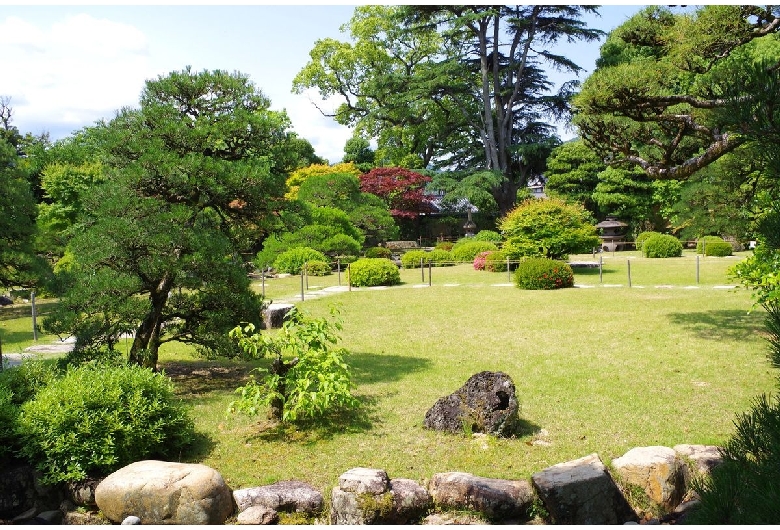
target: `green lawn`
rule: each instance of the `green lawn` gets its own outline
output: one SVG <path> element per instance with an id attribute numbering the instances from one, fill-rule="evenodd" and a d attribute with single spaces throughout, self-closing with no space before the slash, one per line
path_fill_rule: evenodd
<path id="1" fill-rule="evenodd" d="M 545 467 L 596 452 L 607 462 L 636 446 L 686 443 L 719 444 L 731 434 L 735 414 L 747 410 L 754 395 L 774 389 L 775 376 L 766 358 L 762 310 L 754 310 L 747 290 L 722 287 L 732 284 L 725 271 L 737 259 L 701 258 L 700 283 L 696 284 L 694 256 L 665 260 L 645 260 L 632 253 L 604 256 L 604 276 L 600 283 L 598 270 L 577 272 L 576 284 L 594 286 L 554 291 L 523 291 L 508 285 L 508 274 L 477 272 L 469 265 L 433 268 L 430 288 L 419 270 L 401 270 L 403 285 L 387 289 L 360 289 L 317 297 L 314 292 L 338 283 L 337 277 L 311 278 L 300 308 L 314 316 L 325 316 L 334 304 L 341 311 L 343 346 L 347 348 L 363 410 L 328 429 L 274 429 L 263 419 L 223 414 L 246 370 L 239 363 L 203 363 L 179 349 L 166 354 L 167 367 L 193 407 L 198 428 L 211 437 L 198 460 L 219 470 L 234 489 L 286 479 L 302 479 L 326 490 L 333 486 L 341 473 L 355 466 L 383 468 L 392 476 L 424 480 L 439 472 L 458 470 L 497 478 L 526 478 Z M 474 372 L 496 369 L 510 374 L 517 388 L 525 430 L 517 439 L 476 438 L 432 432 L 421 428 L 425 412 L 440 397 L 457 390 Z M 300 298 L 300 276 L 266 281 L 266 297 L 276 300 Z M 632 263 L 632 289 L 622 280 L 629 255 Z"/>
<path id="2" fill-rule="evenodd" d="M 356 466 L 383 468 L 392 476 L 425 481 L 435 473 L 458 470 L 488 477 L 525 478 L 548 466 L 597 452 L 606 462 L 637 446 L 687 443 L 720 444 L 731 435 L 735 414 L 748 410 L 754 396 L 774 389 L 776 375 L 767 361 L 762 309 L 753 309 L 749 291 L 733 287 L 726 270 L 741 258 L 699 258 L 699 284 L 696 283 L 696 256 L 687 252 L 683 258 L 651 260 L 629 252 L 603 255 L 604 271 L 576 269 L 576 284 L 583 287 L 556 291 L 523 291 L 511 286 L 509 274 L 474 271 L 470 264 L 426 269 L 401 270 L 402 285 L 391 288 L 346 290 L 346 275 L 342 275 L 343 292 L 324 288 L 338 286 L 338 274 L 304 281 L 304 301 L 300 301 L 301 277 L 267 279 L 265 289 L 268 300 L 292 300 L 313 316 L 325 316 L 336 305 L 343 321 L 342 344 L 348 351 L 362 410 L 327 427 L 279 429 L 262 419 L 225 414 L 235 388 L 245 382 L 250 365 L 229 361 L 210 361 L 197 357 L 191 348 L 174 344 L 163 347 L 161 364 L 191 408 L 200 436 L 195 460 L 218 469 L 233 489 L 292 479 L 304 480 L 328 492 L 345 470 Z M 457 390 L 474 372 L 497 369 L 511 375 L 517 388 L 524 428 L 516 439 L 477 438 L 426 431 L 422 426 L 425 413 L 438 398 Z M 22 314 L 1 313 L 0 332 L 4 352 L 17 352 L 32 343 L 31 318 Z M 578 261 L 594 261 L 593 255 L 571 257 Z M 628 288 L 628 260 L 631 264 L 632 288 Z M 39 343 L 57 338 L 41 336 Z"/>

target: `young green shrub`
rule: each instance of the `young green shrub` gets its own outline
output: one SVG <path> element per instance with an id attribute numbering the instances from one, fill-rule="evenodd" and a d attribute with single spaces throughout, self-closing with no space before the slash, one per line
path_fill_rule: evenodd
<path id="1" fill-rule="evenodd" d="M 697 254 L 703 254 L 706 256 L 713 256 L 720 257 L 731 256 L 733 253 L 733 248 L 732 244 L 717 236 L 705 236 L 697 240 L 696 250 Z"/>
<path id="2" fill-rule="evenodd" d="M 472 238 L 462 239 L 455 243 L 451 252 L 453 260 L 459 262 L 473 262 L 475 256 L 481 252 L 487 251 L 498 250 L 497 244 L 489 241 L 476 241 Z"/>
<path id="3" fill-rule="evenodd" d="M 528 258 L 522 261 L 518 266 L 515 272 L 514 277 L 516 285 L 521 289 L 534 290 L 549 290 L 569 287 L 573 287 L 574 283 L 574 276 L 573 271 L 567 263 L 561 261 L 538 257 L 536 258 Z"/>
<path id="4" fill-rule="evenodd" d="M 397 266 L 391 260 L 384 258 L 361 258 L 350 265 L 349 272 L 350 284 L 357 287 L 365 287 L 387 285 L 395 285 L 400 283 L 400 274 Z"/>
<path id="5" fill-rule="evenodd" d="M 502 250 L 488 252 L 485 263 L 485 270 L 489 272 L 507 272 L 507 253 Z"/>
<path id="6" fill-rule="evenodd" d="M 514 244 L 521 249 L 543 249 L 545 256 L 554 259 L 566 259 L 570 254 L 590 252 L 601 244 L 595 224 L 588 210 L 578 203 L 569 204 L 562 200 L 554 198 L 530 199 L 519 204 L 499 221 L 499 227 L 506 243 Z"/>
<path id="7" fill-rule="evenodd" d="M 451 252 L 445 250 L 439 249 L 435 249 L 427 253 L 427 260 L 434 266 L 446 266 L 453 265 L 453 258 Z"/>
<path id="8" fill-rule="evenodd" d="M 332 268 L 328 263 L 323 261 L 314 260 L 306 263 L 306 271 L 308 275 L 321 277 L 322 276 L 326 276 L 332 273 Z"/>
<path id="9" fill-rule="evenodd" d="M 259 382 L 254 376 L 247 385 L 236 390 L 240 397 L 229 404 L 229 412 L 240 412 L 251 416 L 258 414 L 263 407 L 270 407 L 271 417 L 282 422 L 293 422 L 305 419 L 320 419 L 333 412 L 357 408 L 360 402 L 351 394 L 352 385 L 350 370 L 344 359 L 348 352 L 342 348 L 336 348 L 339 339 L 337 332 L 342 329 L 339 321 L 331 322 L 324 318 L 316 319 L 307 317 L 294 307 L 286 316 L 279 334 L 254 333 L 254 326 L 236 327 L 229 334 L 251 358 L 274 357 L 270 371 L 256 369 L 263 376 Z"/>
<path id="10" fill-rule="evenodd" d="M 385 247 L 372 247 L 365 250 L 364 257 L 369 258 L 381 258 L 392 259 L 392 251 Z"/>
<path id="11" fill-rule="evenodd" d="M 194 426 L 185 409 L 175 396 L 172 382 L 162 374 L 135 365 L 107 366 L 94 364 L 71 369 L 65 375 L 38 391 L 34 398 L 21 406 L 16 431 L 20 439 L 20 453 L 41 472 L 45 483 L 56 483 L 81 480 L 90 475 L 104 476 L 135 461 L 147 459 L 168 459 L 179 461 L 183 450 L 193 441 Z"/>
<path id="12" fill-rule="evenodd" d="M 683 248 L 682 244 L 678 239 L 673 236 L 665 234 L 656 234 L 646 239 L 642 246 L 642 251 L 645 257 L 650 258 L 663 258 L 678 257 L 682 256 Z"/>
<path id="13" fill-rule="evenodd" d="M 495 231 L 489 230 L 481 230 L 476 234 L 474 235 L 472 239 L 478 241 L 487 241 L 499 244 L 502 240 L 501 234 Z"/>
<path id="14" fill-rule="evenodd" d="M 423 265 L 427 265 L 429 258 L 429 252 L 422 250 L 412 250 L 404 253 L 401 257 L 401 261 L 402 267 L 406 269 L 419 268 L 422 260 Z"/>
<path id="15" fill-rule="evenodd" d="M 13 395 L 13 403 L 20 405 L 34 397 L 36 393 L 60 376 L 56 361 L 35 359 L 27 359 L 22 364 L 3 370 L 0 374 L 0 388 L 7 388 Z"/>
<path id="16" fill-rule="evenodd" d="M 655 235 L 662 235 L 658 232 L 652 231 L 641 232 L 636 238 L 635 241 L 636 251 L 642 251 L 644 242 L 649 238 Z"/>
<path id="17" fill-rule="evenodd" d="M 274 262 L 273 268 L 279 273 L 300 274 L 304 264 L 311 261 L 315 261 L 328 262 L 327 258 L 323 253 L 308 247 L 297 247 L 286 251 L 277 256 Z"/>
<path id="18" fill-rule="evenodd" d="M 14 395 L 8 387 L 0 385 L 0 458 L 13 454 L 18 449 L 17 438 L 15 434 L 16 424 L 19 413 L 19 406 L 13 401 Z"/>

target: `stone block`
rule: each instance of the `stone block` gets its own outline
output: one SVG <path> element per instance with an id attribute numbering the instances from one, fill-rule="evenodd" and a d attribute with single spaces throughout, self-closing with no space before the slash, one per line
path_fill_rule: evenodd
<path id="1" fill-rule="evenodd" d="M 532 482 L 554 523 L 559 524 L 624 524 L 628 522 L 636 522 L 638 518 L 623 496 L 596 453 L 582 458 L 552 466 L 532 475 Z"/>

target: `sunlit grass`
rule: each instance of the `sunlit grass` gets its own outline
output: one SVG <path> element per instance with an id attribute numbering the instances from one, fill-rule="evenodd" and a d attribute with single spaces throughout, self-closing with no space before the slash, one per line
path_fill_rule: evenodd
<path id="1" fill-rule="evenodd" d="M 226 414 L 235 389 L 245 383 L 251 368 L 268 362 L 210 361 L 199 357 L 191 347 L 173 343 L 162 347 L 159 362 L 189 406 L 201 436 L 196 454 L 188 458 L 216 468 L 234 489 L 289 479 L 304 480 L 327 492 L 345 470 L 359 466 L 385 469 L 390 476 L 425 480 L 438 472 L 458 470 L 489 477 L 524 479 L 544 467 L 597 452 L 606 462 L 637 446 L 688 443 L 720 444 L 732 433 L 735 414 L 747 410 L 754 395 L 774 389 L 775 376 L 766 358 L 762 310 L 754 308 L 748 291 L 723 287 L 734 284 L 727 271 L 739 258 L 699 258 L 700 283 L 695 283 L 696 259 L 691 253 L 677 259 L 647 260 L 634 253 L 603 254 L 604 271 L 600 282 L 598 269 L 576 269 L 576 284 L 585 287 L 553 291 L 524 291 L 512 286 L 510 274 L 476 271 L 468 264 L 428 269 L 401 270 L 401 286 L 385 289 L 346 289 L 346 276 L 342 276 L 343 293 L 324 289 L 338 285 L 338 275 L 304 280 L 304 300 L 300 301 L 301 277 L 267 279 L 266 299 L 292 301 L 312 316 L 326 316 L 335 305 L 343 321 L 342 345 L 348 350 L 358 396 L 364 404 L 359 413 L 342 416 L 331 424 L 279 428 L 262 417 L 250 418 Z M 471 375 L 483 370 L 505 371 L 515 381 L 524 427 L 515 439 L 477 438 L 428 431 L 422 427 L 424 415 L 437 399 L 458 389 Z M 0 321 L 3 342 L 30 324 L 30 317 Z M 627 261 L 631 259 L 632 287 L 627 284 Z M 571 259 L 593 261 L 592 254 Z"/>
<path id="2" fill-rule="evenodd" d="M 332 426 L 278 429 L 259 418 L 224 415 L 232 394 L 229 388 L 191 397 L 199 427 L 211 435 L 213 444 L 199 459 L 220 470 L 234 488 L 296 478 L 326 489 L 332 487 L 341 473 L 354 466 L 384 468 L 391 476 L 424 480 L 439 472 L 457 470 L 490 477 L 525 478 L 544 467 L 596 452 L 607 462 L 635 446 L 689 443 L 722 444 L 732 431 L 735 414 L 749 408 L 752 396 L 773 389 L 774 376 L 766 359 L 762 311 L 753 309 L 748 291 L 714 288 L 731 284 L 726 270 L 736 260 L 702 258 L 699 285 L 686 276 L 695 259 L 645 260 L 632 257 L 632 273 L 644 274 L 644 288 L 599 286 L 598 272 L 577 273 L 577 283 L 595 286 L 555 291 L 523 291 L 509 285 L 508 273 L 477 272 L 469 265 L 433 268 L 431 280 L 418 269 L 401 270 L 403 285 L 388 289 L 360 289 L 317 297 L 314 292 L 336 284 L 334 277 L 311 279 L 300 302 L 300 277 L 267 280 L 266 296 L 295 301 L 301 309 L 315 316 L 326 316 L 331 306 L 339 307 L 344 326 L 342 336 L 355 377 L 356 393 L 365 403 L 361 414 L 344 417 Z M 516 439 L 474 438 L 428 431 L 421 427 L 426 410 L 439 398 L 456 390 L 474 373 L 484 370 L 499 370 L 510 374 L 516 385 L 525 427 Z M 606 269 L 619 276 L 624 255 L 611 261 L 604 259 Z M 606 277 L 604 285 L 622 283 Z"/>

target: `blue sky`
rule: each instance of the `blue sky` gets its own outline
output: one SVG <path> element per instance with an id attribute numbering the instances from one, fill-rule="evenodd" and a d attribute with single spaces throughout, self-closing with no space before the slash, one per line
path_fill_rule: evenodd
<path id="1" fill-rule="evenodd" d="M 349 130 L 322 116 L 312 103 L 312 99 L 322 106 L 316 93 L 297 95 L 291 93 L 293 78 L 307 62 L 315 40 L 329 37 L 346 40 L 339 27 L 351 18 L 355 6 L 343 5 L 250 5 L 217 6 L 213 5 L 6 5 L 0 0 L 0 55 L 4 62 L 0 82 L 0 96 L 10 97 L 14 124 L 21 132 L 37 134 L 47 130 L 53 139 L 59 139 L 102 118 L 111 119 L 117 110 L 125 106 L 136 106 L 145 81 L 191 65 L 194 70 L 219 69 L 244 72 L 270 98 L 274 109 L 286 109 L 296 132 L 311 142 L 318 154 L 333 163 L 341 160 L 344 144 L 351 134 Z M 600 8 L 601 17 L 587 20 L 591 26 L 608 32 L 643 7 L 639 5 L 605 5 Z M 581 44 L 562 48 L 562 52 L 588 71 L 593 69 L 600 43 Z"/>

